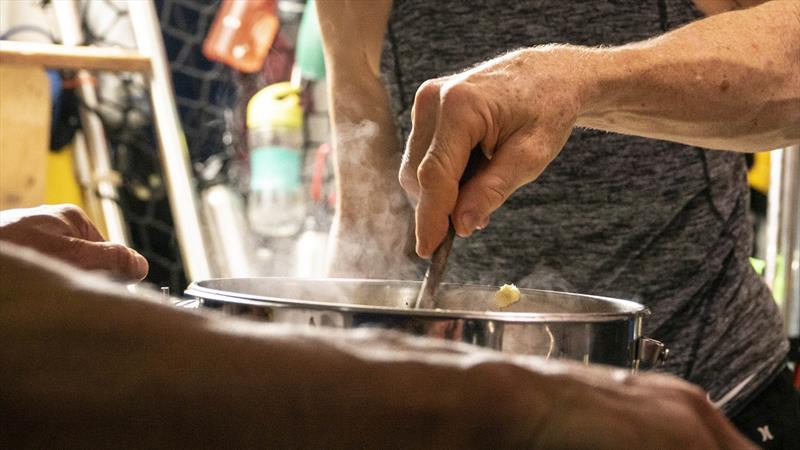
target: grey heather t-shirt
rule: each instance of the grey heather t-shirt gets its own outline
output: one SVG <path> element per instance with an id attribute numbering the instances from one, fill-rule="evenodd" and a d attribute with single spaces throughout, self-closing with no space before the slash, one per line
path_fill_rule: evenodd
<path id="1" fill-rule="evenodd" d="M 732 415 L 764 385 L 782 364 L 788 349 L 778 312 L 767 288 L 747 262 L 753 234 L 747 214 L 749 201 L 744 156 L 735 153 L 710 151 L 678 144 L 589 130 L 575 130 L 562 152 L 537 181 L 520 189 L 493 215 L 490 227 L 468 239 L 457 239 L 446 273 L 450 281 L 487 284 L 514 282 L 523 287 L 555 289 L 635 300 L 647 305 L 653 313 L 646 322 L 644 334 L 666 343 L 672 352 L 665 369 L 703 387 L 714 400 L 737 393 L 722 409 Z M 395 0 L 385 40 L 382 69 L 396 119 L 404 139 L 410 131 L 410 112 L 416 90 L 423 81 L 462 70 L 512 49 L 555 42 L 588 45 L 615 45 L 646 39 L 702 17 L 689 0 Z"/>

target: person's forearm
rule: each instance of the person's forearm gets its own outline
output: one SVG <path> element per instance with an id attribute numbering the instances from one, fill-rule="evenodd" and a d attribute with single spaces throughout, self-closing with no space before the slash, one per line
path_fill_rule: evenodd
<path id="1" fill-rule="evenodd" d="M 401 151 L 389 105 L 388 96 L 380 80 L 363 73 L 360 77 L 343 79 L 331 78 L 331 112 L 337 197 L 339 210 L 347 222 L 362 220 L 367 213 L 381 213 L 398 201 L 404 207 L 408 203 L 400 188 L 395 174 L 399 171 Z"/>
<path id="2" fill-rule="evenodd" d="M 396 279 L 417 278 L 416 270 L 409 256 L 413 254 L 413 210 L 397 179 L 401 156 L 401 148 L 389 103 L 389 97 L 381 79 L 379 67 L 384 34 L 392 0 L 362 1 L 318 1 L 319 22 L 323 39 L 328 77 L 337 202 L 326 259 L 327 276 Z"/>
<path id="3" fill-rule="evenodd" d="M 748 448 L 748 444 L 694 386 L 666 376 L 634 376 L 624 369 L 611 370 L 501 354 L 469 346 L 371 330 L 354 332 L 252 323 L 211 315 L 190 314 L 128 293 L 121 285 L 107 283 L 10 244 L 0 247 L 0 411 L 1 448 L 93 448 L 97 447 L 176 448 L 619 448 L 633 443 L 644 448 Z"/>
<path id="4" fill-rule="evenodd" d="M 336 213 L 332 226 L 326 271 L 328 276 L 404 279 L 417 277 L 409 258 L 413 251 L 413 210 L 396 177 L 399 170 L 401 153 L 389 107 L 387 94 L 380 80 L 362 72 L 359 77 L 344 79 L 331 76 L 331 106 L 334 165 L 336 186 Z"/>
<path id="5" fill-rule="evenodd" d="M 419 448 L 445 447 L 474 448 L 524 446 L 549 397 L 544 393 L 521 392 L 522 386 L 535 387 L 535 373 L 498 360 L 497 356 L 463 355 L 461 347 L 373 331 L 351 333 L 238 322 L 214 316 L 195 315 L 134 297 L 118 285 L 102 282 L 53 264 L 51 268 L 35 264 L 36 256 L 8 245 L 0 251 L 0 361 L 1 409 L 5 429 L 15 433 L 0 439 L 16 448 L 23 442 L 30 446 L 87 447 L 110 445 L 157 447 L 351 448 L 365 446 Z"/>
<path id="6" fill-rule="evenodd" d="M 386 24 L 391 7 L 391 0 L 366 2 L 349 2 L 323 1 L 318 4 L 321 31 L 323 38 L 329 83 L 330 110 L 335 163 L 338 210 L 342 220 L 352 222 L 361 219 L 364 215 L 386 210 L 387 205 L 404 199 L 394 176 L 399 169 L 401 150 L 389 104 L 389 98 L 379 74 L 380 56 Z M 388 192 L 395 194 L 393 198 L 386 198 Z"/>
<path id="7" fill-rule="evenodd" d="M 578 116 L 577 125 L 622 133 L 675 141 L 709 148 L 748 151 L 765 150 L 800 142 L 800 1 L 773 1 L 755 8 L 722 14 L 704 19 L 650 41 L 610 49 L 590 49 L 564 48 L 583 69 L 578 71 L 583 89 L 583 109 Z"/>

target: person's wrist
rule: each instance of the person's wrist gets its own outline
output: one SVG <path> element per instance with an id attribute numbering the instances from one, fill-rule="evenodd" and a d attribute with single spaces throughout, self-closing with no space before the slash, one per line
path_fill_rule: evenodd
<path id="1" fill-rule="evenodd" d="M 580 108 L 575 123 L 580 126 L 596 127 L 603 122 L 608 114 L 617 111 L 621 106 L 626 87 L 626 81 L 636 76 L 634 64 L 635 58 L 631 58 L 628 50 L 617 48 L 583 48 L 578 61 L 581 69 L 576 72 L 580 79 L 578 83 L 579 88 Z"/>
<path id="2" fill-rule="evenodd" d="M 607 57 L 602 49 L 573 45 L 549 44 L 522 49 L 512 53 L 512 58 L 523 60 L 524 71 L 540 78 L 531 85 L 535 88 L 529 95 L 541 95 L 541 82 L 548 82 L 548 86 L 555 89 L 559 97 L 560 107 L 567 107 L 575 112 L 578 122 L 583 117 L 592 116 L 605 109 L 608 102 L 610 93 L 604 91 L 604 79 L 608 76 L 605 72 L 609 69 L 604 61 Z M 542 79 L 543 74 L 546 78 Z"/>
<path id="3" fill-rule="evenodd" d="M 604 81 L 608 76 L 607 72 L 609 68 L 607 59 L 606 50 L 599 48 L 593 48 L 581 46 L 568 45 L 555 47 L 553 51 L 560 62 L 561 76 L 565 80 L 575 102 L 577 115 L 576 120 L 580 121 L 583 117 L 590 117 L 607 108 L 612 93 L 604 89 L 605 85 Z"/>

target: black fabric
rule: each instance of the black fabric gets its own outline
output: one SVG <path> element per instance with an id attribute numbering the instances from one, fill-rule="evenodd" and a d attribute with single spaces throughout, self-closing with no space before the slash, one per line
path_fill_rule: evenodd
<path id="1" fill-rule="evenodd" d="M 512 282 L 521 287 L 562 290 L 635 300 L 648 306 L 652 312 L 644 326 L 644 334 L 664 342 L 672 352 L 663 369 L 704 387 L 716 401 L 725 398 L 723 409 L 728 414 L 749 401 L 785 361 L 788 346 L 779 313 L 767 287 L 751 267 L 752 226 L 749 220 L 749 197 L 744 156 L 732 152 L 710 151 L 674 143 L 577 128 L 560 154 L 537 180 L 521 188 L 492 216 L 490 226 L 467 239 L 456 239 L 449 261 L 446 281 L 496 285 Z M 454 73 L 514 49 L 542 44 L 617 45 L 652 38 L 702 17 L 690 0 L 479 0 L 395 0 L 384 45 L 382 75 L 391 95 L 393 112 L 402 138 L 407 139 L 411 124 L 410 113 L 417 88 L 426 80 Z"/>
<path id="2" fill-rule="evenodd" d="M 738 429 L 751 440 L 763 448 L 768 449 L 796 450 L 800 449 L 800 394 L 793 384 L 793 373 L 786 367 L 779 375 L 748 403 L 741 412 L 737 413 L 731 420 Z"/>

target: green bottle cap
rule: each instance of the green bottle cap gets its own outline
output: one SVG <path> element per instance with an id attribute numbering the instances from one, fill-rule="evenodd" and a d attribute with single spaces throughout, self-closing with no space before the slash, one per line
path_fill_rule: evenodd
<path id="1" fill-rule="evenodd" d="M 326 74 L 322 42 L 317 15 L 316 5 L 314 0 L 310 0 L 306 5 L 302 19 L 299 27 L 296 48 L 295 61 L 305 79 L 316 80 L 324 79 Z"/>

